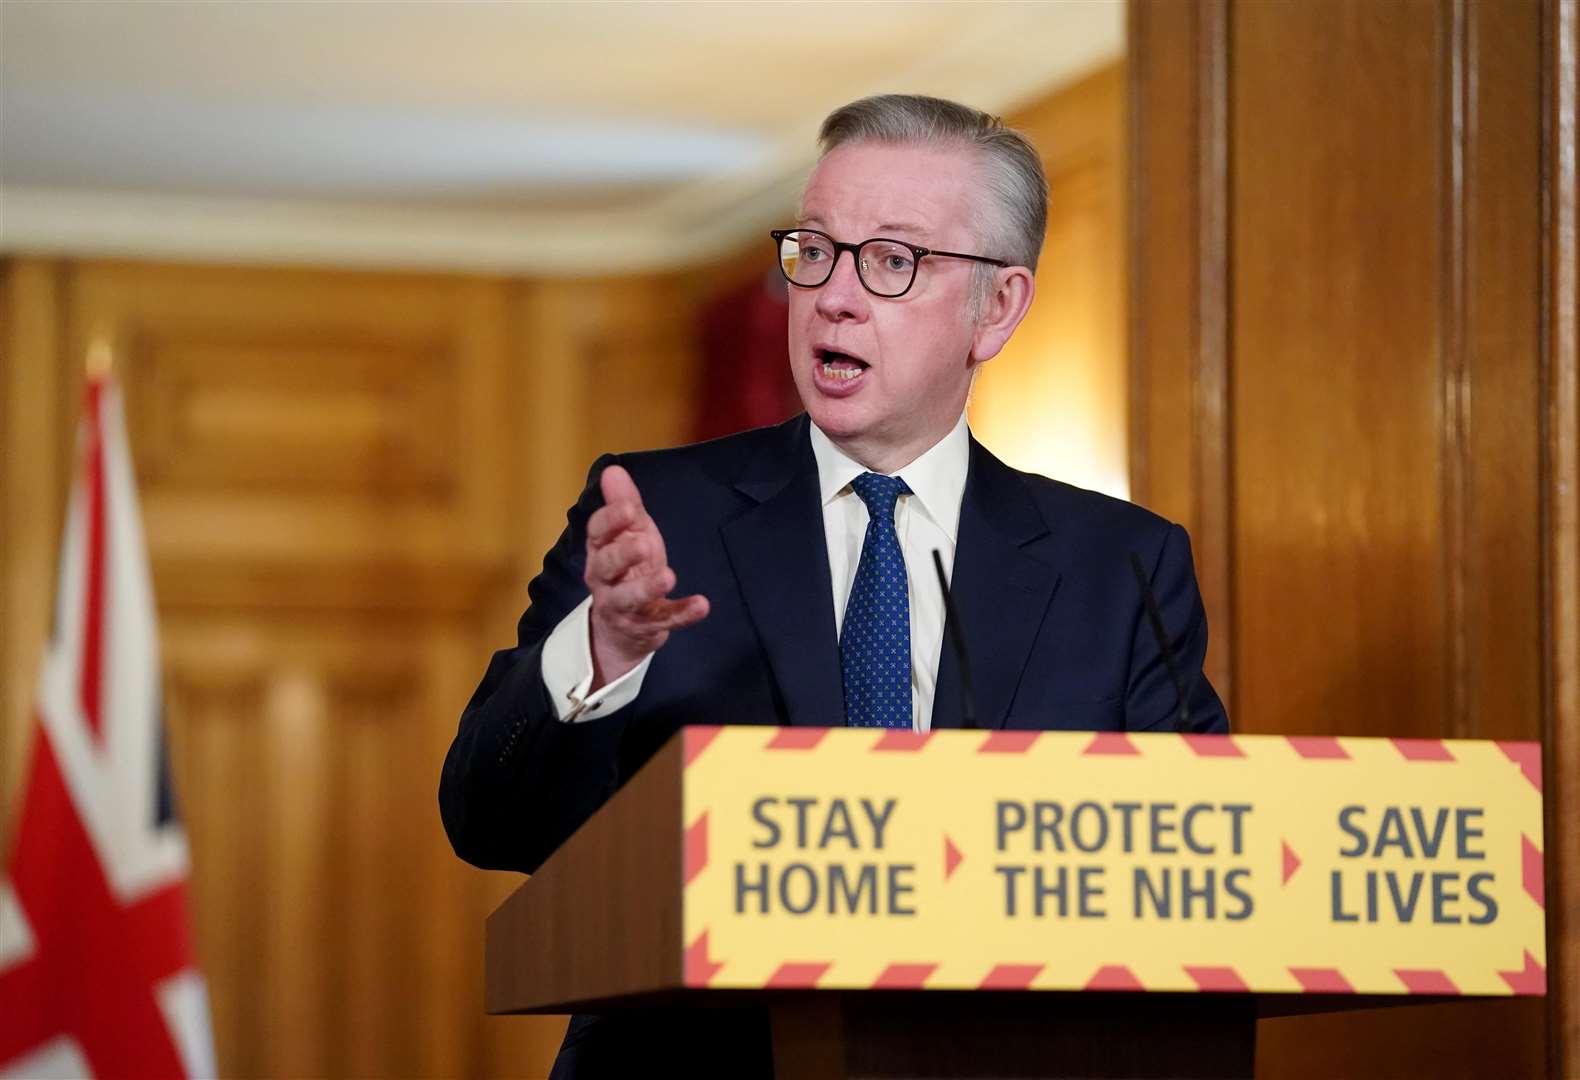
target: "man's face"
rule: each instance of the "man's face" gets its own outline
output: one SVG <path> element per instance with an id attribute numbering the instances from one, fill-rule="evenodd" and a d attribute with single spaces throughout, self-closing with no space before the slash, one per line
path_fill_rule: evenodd
<path id="1" fill-rule="evenodd" d="M 818 289 L 789 289 L 789 348 L 793 377 L 801 400 L 814 422 L 846 452 L 870 468 L 892 472 L 917 457 L 950 430 L 963 409 L 972 374 L 975 327 L 969 309 L 972 261 L 924 257 L 909 293 L 891 300 L 874 296 L 861 285 L 851 254 L 841 252 L 831 278 Z M 985 254 L 970 224 L 978 172 L 969 150 L 859 143 L 839 147 L 824 157 L 806 184 L 799 225 L 824 231 L 839 241 L 854 243 L 881 236 L 940 250 Z"/>

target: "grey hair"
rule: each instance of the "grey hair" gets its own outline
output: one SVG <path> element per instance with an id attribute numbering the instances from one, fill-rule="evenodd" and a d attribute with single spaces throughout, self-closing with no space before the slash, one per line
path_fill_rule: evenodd
<path id="1" fill-rule="evenodd" d="M 1003 124 L 1002 119 L 955 102 L 921 95 L 889 94 L 865 97 L 837 109 L 825 119 L 818 135 L 822 157 L 843 145 L 866 141 L 899 144 L 961 145 L 976 151 L 988 200 L 975 208 L 974 221 L 986 254 L 1035 271 L 1047 226 L 1048 186 L 1039 154 L 1023 134 Z M 978 312 L 991 287 L 995 267 L 977 263 L 973 284 L 973 308 Z"/>

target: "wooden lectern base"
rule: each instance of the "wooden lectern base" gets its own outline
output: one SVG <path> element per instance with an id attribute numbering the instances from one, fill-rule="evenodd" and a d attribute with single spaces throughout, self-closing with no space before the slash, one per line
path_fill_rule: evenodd
<path id="1" fill-rule="evenodd" d="M 887 994 L 870 992 L 846 994 L 831 992 L 781 997 L 771 1007 L 776 1080 L 879 1080 L 992 1077 L 1007 1080 L 1100 1080 L 1171 1078 L 1182 1080 L 1250 1080 L 1254 1073 L 1256 1006 L 1251 998 L 1125 994 L 1053 995 L 928 992 Z"/>

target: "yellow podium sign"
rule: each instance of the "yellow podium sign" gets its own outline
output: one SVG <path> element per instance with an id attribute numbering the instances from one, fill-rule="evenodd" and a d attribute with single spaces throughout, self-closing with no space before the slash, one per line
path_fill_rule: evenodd
<path id="1" fill-rule="evenodd" d="M 687 986 L 954 989 L 1140 990 L 1509 995 L 1545 993 L 1541 774 L 1539 744 L 1361 738 L 947 731 L 926 734 L 862 729 L 698 727 L 684 732 L 685 924 Z"/>

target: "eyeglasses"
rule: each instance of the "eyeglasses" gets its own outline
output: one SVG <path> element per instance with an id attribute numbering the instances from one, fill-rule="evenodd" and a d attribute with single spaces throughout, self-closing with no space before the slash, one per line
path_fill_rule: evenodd
<path id="1" fill-rule="evenodd" d="M 871 294 L 884 298 L 894 298 L 904 295 L 913 286 L 921 259 L 929 256 L 962 259 L 1003 267 L 1008 266 L 1007 262 L 985 256 L 935 250 L 893 239 L 873 238 L 857 244 L 838 242 L 824 232 L 808 229 L 772 230 L 770 234 L 777 246 L 781 273 L 790 284 L 807 289 L 819 288 L 830 279 L 840 253 L 850 251 L 861 283 Z"/>

